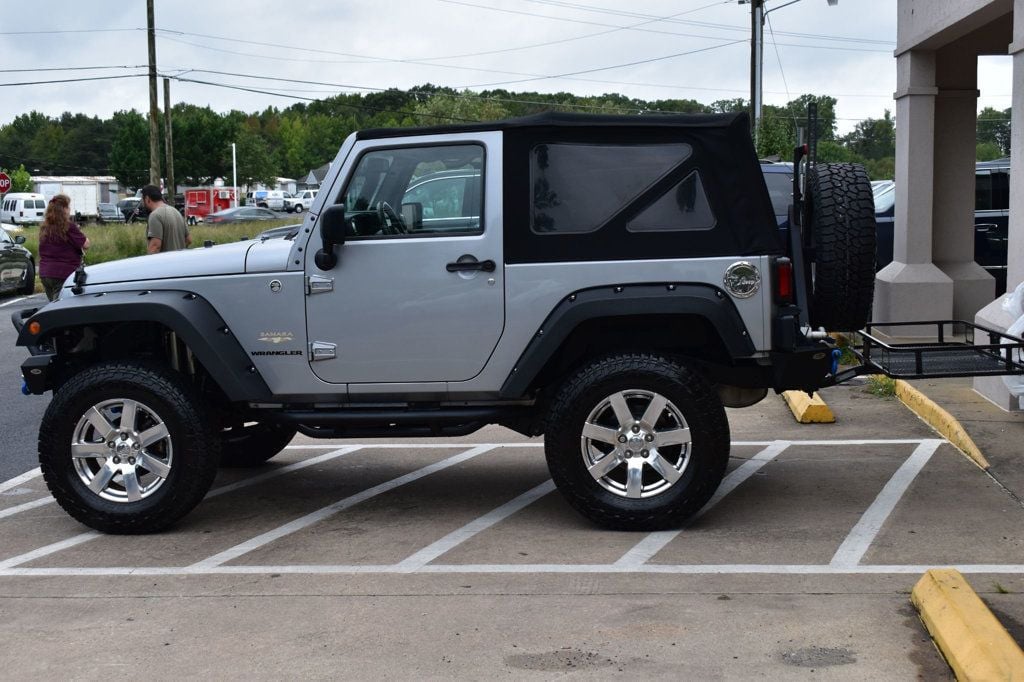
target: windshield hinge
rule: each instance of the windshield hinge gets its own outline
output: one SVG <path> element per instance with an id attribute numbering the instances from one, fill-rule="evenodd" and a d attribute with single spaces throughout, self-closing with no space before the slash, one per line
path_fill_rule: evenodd
<path id="1" fill-rule="evenodd" d="M 325 277 L 318 275 L 311 275 L 306 278 L 306 294 L 309 295 L 321 293 L 332 292 L 334 288 L 334 279 Z"/>
<path id="2" fill-rule="evenodd" d="M 336 352 L 337 344 L 319 341 L 315 341 L 310 344 L 310 357 L 311 361 L 327 360 L 336 358 Z"/>

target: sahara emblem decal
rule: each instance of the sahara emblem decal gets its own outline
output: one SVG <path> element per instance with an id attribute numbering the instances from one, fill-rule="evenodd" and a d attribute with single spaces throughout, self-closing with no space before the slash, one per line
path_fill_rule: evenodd
<path id="1" fill-rule="evenodd" d="M 267 342 L 277 344 L 294 341 L 294 335 L 292 332 L 284 331 L 272 331 L 268 332 L 261 332 L 258 340 L 262 342 Z"/>

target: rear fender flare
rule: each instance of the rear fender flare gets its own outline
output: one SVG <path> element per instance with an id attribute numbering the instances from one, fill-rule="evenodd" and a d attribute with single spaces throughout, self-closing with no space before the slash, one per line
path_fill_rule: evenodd
<path id="1" fill-rule="evenodd" d="M 639 315 L 694 315 L 706 319 L 718 333 L 722 340 L 728 355 L 733 358 L 749 357 L 756 352 L 741 316 L 729 296 L 720 289 L 709 285 L 667 283 L 661 284 L 626 285 L 588 289 L 576 292 L 565 298 L 552 310 L 536 333 L 502 386 L 500 397 L 506 400 L 524 396 L 533 381 L 576 327 L 586 321 L 603 318 Z"/>

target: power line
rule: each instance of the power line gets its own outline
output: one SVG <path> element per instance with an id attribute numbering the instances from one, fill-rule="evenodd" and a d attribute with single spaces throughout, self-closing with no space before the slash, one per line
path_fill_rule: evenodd
<path id="1" fill-rule="evenodd" d="M 597 26 L 608 28 L 622 28 L 616 25 L 579 19 L 575 19 L 502 8 L 468 2 L 461 0 L 436 0 L 444 3 L 516 15 L 527 16 L 577 24 Z M 884 53 L 890 54 L 892 50 L 880 50 L 821 45 L 806 45 L 787 43 L 780 43 L 779 46 L 847 51 Z M 635 28 L 636 31 L 649 33 L 714 40 L 727 40 L 727 38 L 697 34 L 683 33 L 672 31 L 644 28 Z M 706 24 L 706 28 L 725 28 L 729 30 L 741 30 L 736 27 L 721 25 L 714 25 Z M 649 18 L 651 15 L 641 15 Z M 809 33 L 807 37 L 813 37 Z"/>
<path id="2" fill-rule="evenodd" d="M 598 7 L 559 0 L 522 0 L 526 2 L 616 16 L 635 18 L 653 18 L 652 15 L 629 11 Z M 777 34 L 793 37 L 798 37 L 839 42 L 845 42 L 869 44 L 895 45 L 894 41 L 842 36 L 781 31 Z M 664 22 L 722 30 L 748 32 L 749 28 L 735 25 L 670 18 L 664 18 Z"/>
<path id="3" fill-rule="evenodd" d="M 0 83 L 0 87 L 8 87 L 34 85 L 70 83 L 92 81 L 109 80 L 129 78 L 144 77 L 149 74 L 122 74 L 124 75 L 102 76 L 81 78 L 23 82 L 5 83 Z"/>
<path id="4" fill-rule="evenodd" d="M 90 66 L 68 67 L 51 67 L 39 68 L 17 69 L 0 69 L 0 73 L 17 73 L 40 72 L 69 71 L 100 70 L 128 69 L 145 68 L 145 65 L 107 65 L 105 66 Z"/>
<path id="5" fill-rule="evenodd" d="M 123 32 L 128 32 L 144 30 L 140 28 L 101 29 L 100 27 L 93 29 L 56 30 L 17 31 L 0 32 L 0 35 L 35 35 L 58 34 L 98 33 Z"/>

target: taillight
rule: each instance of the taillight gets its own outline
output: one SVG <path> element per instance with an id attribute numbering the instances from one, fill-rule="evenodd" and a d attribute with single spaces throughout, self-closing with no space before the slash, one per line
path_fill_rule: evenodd
<path id="1" fill-rule="evenodd" d="M 788 305 L 794 303 L 794 275 L 792 261 L 788 258 L 783 257 L 776 259 L 774 270 L 775 300 L 777 304 L 784 305 Z"/>

